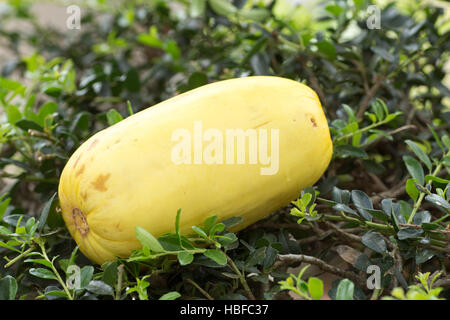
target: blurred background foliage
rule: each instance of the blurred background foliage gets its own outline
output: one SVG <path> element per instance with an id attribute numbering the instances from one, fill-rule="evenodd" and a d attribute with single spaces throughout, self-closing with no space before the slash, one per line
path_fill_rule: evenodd
<path id="1" fill-rule="evenodd" d="M 446 1 L 389 1 L 347 0 L 325 1 L 264 0 L 120 1 L 93 0 L 75 2 L 81 9 L 81 28 L 72 30 L 65 26 L 67 2 L 50 2 L 62 8 L 62 24 L 58 26 L 43 24 L 37 12 L 35 1 L 8 0 L 0 3 L 0 38 L 1 52 L 0 103 L 2 107 L 0 164 L 2 183 L 4 226 L 14 225 L 18 217 L 39 217 L 47 200 L 56 192 L 60 173 L 69 157 L 89 136 L 129 115 L 178 94 L 214 81 L 253 75 L 273 75 L 290 78 L 309 85 L 318 93 L 331 127 L 335 151 L 332 163 L 316 188 L 323 200 L 334 200 L 318 206 L 319 212 L 339 203 L 347 205 L 349 201 L 336 201 L 337 190 L 363 190 L 377 207 L 383 199 L 396 198 L 401 200 L 403 216 L 412 218 L 421 207 L 444 227 L 448 224 L 448 209 L 441 200 L 448 202 L 448 137 L 450 118 L 449 60 L 450 32 L 450 8 Z M 278 253 L 313 252 L 316 257 L 326 257 L 337 240 L 301 244 L 297 240 L 323 232 L 313 219 L 300 232 L 290 211 L 282 210 L 265 223 L 286 226 L 281 232 L 270 227 L 244 231 L 241 236 L 249 242 L 268 234 L 268 244 L 258 244 L 263 247 L 271 247 L 270 242 L 287 241 L 282 249 L 274 245 Z M 403 276 L 409 283 L 420 263 L 429 262 L 432 270 L 444 270 L 448 257 L 447 240 L 439 238 L 442 251 L 427 251 L 424 260 L 406 267 Z M 50 251 L 54 254 L 69 255 L 75 244 L 64 232 L 50 239 Z M 46 228 L 53 231 L 63 227 L 56 200 L 47 211 Z M 422 199 L 414 194 L 426 193 L 440 196 L 437 208 L 422 205 Z M 267 288 L 267 280 L 260 278 L 268 291 L 264 297 L 273 297 L 281 289 L 275 286 Z M 407 157 L 415 154 L 426 165 L 429 178 L 425 182 L 422 164 Z M 380 29 L 374 29 L 367 24 L 380 12 Z M 266 267 L 251 271 L 267 278 L 271 271 Z M 407 260 L 424 253 L 419 250 L 402 257 Z M 286 240 L 286 229 L 294 236 L 295 240 Z M 20 275 L 26 267 L 21 266 L 15 272 Z M 415 251 L 419 244 L 408 243 Z"/>

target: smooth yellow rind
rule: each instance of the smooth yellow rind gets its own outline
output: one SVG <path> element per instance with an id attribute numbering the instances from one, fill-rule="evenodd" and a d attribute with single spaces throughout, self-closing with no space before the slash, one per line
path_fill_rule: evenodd
<path id="1" fill-rule="evenodd" d="M 88 258 L 100 264 L 116 257 L 127 257 L 133 249 L 139 248 L 140 244 L 135 237 L 135 227 L 139 226 L 147 230 L 157 237 L 174 230 L 176 211 L 181 208 L 181 231 L 189 234 L 192 225 L 200 225 L 207 216 L 216 215 L 221 220 L 240 215 L 244 220 L 235 231 L 240 230 L 284 206 L 298 197 L 302 189 L 315 183 L 327 168 L 332 154 L 332 144 L 326 119 L 316 93 L 307 86 L 292 80 L 276 77 L 248 77 L 213 83 L 177 96 L 129 117 L 119 123 L 97 133 L 80 146 L 68 161 L 60 177 L 59 195 L 63 216 L 70 233 Z M 212 128 L 224 131 L 228 129 L 269 129 L 279 129 L 279 169 L 275 175 L 260 175 L 261 164 L 176 164 L 172 161 L 171 152 L 176 143 L 171 140 L 174 131 L 180 129 L 192 130 L 194 122 L 200 120 L 204 130 Z M 88 229 L 79 227 L 83 222 L 74 213 L 74 209 L 80 210 L 85 217 Z"/>

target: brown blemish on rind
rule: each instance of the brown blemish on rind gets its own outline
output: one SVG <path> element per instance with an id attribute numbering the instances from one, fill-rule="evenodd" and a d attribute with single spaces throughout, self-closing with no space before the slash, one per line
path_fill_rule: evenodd
<path id="1" fill-rule="evenodd" d="M 83 236 L 86 236 L 89 232 L 89 228 L 86 217 L 85 216 L 82 211 L 78 208 L 74 208 L 72 211 L 72 216 L 74 224 L 79 233 Z"/>
<path id="2" fill-rule="evenodd" d="M 75 169 L 82 155 L 83 154 L 80 154 L 74 164 L 73 167 Z"/>
<path id="3" fill-rule="evenodd" d="M 310 120 L 313 125 L 313 127 L 317 127 L 317 124 L 315 118 L 311 116 L 310 119 Z"/>
<path id="4" fill-rule="evenodd" d="M 121 140 L 122 139 L 118 139 L 113 143 L 115 144 L 119 143 Z"/>
<path id="5" fill-rule="evenodd" d="M 89 150 L 90 150 L 98 143 L 98 139 L 95 139 L 91 144 L 88 149 Z"/>
<path id="6" fill-rule="evenodd" d="M 85 202 L 86 201 L 88 196 L 87 197 L 87 192 L 82 192 L 84 193 L 81 193 L 82 198 Z"/>
<path id="7" fill-rule="evenodd" d="M 75 175 L 78 176 L 84 172 L 85 167 L 84 163 L 76 173 Z"/>
<path id="8" fill-rule="evenodd" d="M 95 180 L 91 182 L 92 186 L 97 190 L 103 192 L 107 190 L 106 183 L 110 176 L 110 173 L 106 174 L 99 174 Z"/>
<path id="9" fill-rule="evenodd" d="M 269 123 L 271 121 L 266 121 L 253 127 L 255 129 L 263 126 Z"/>

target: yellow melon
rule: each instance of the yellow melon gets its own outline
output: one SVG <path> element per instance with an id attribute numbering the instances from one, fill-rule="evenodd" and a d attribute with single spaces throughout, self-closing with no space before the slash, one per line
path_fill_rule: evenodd
<path id="1" fill-rule="evenodd" d="M 205 218 L 217 214 L 219 221 L 232 217 L 242 217 L 243 221 L 234 231 L 240 230 L 284 206 L 298 197 L 302 189 L 315 183 L 326 170 L 332 155 L 332 143 L 326 118 L 316 93 L 309 87 L 295 81 L 278 77 L 258 76 L 216 82 L 179 95 L 135 114 L 116 124 L 97 133 L 80 146 L 67 162 L 60 179 L 59 197 L 64 219 L 70 233 L 88 258 L 97 263 L 129 256 L 132 250 L 141 247 L 135 235 L 135 227 L 140 226 L 157 237 L 173 231 L 177 209 L 182 208 L 180 225 L 182 233 L 190 233 L 192 226 L 201 224 Z"/>

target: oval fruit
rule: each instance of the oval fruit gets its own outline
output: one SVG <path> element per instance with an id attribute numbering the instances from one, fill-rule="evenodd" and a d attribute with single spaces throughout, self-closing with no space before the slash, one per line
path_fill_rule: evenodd
<path id="1" fill-rule="evenodd" d="M 234 231 L 240 230 L 284 206 L 298 197 L 302 189 L 315 183 L 327 168 L 332 154 L 332 144 L 326 119 L 318 97 L 312 89 L 295 81 L 277 77 L 248 77 L 222 81 L 207 85 L 177 96 L 137 113 L 94 135 L 79 147 L 66 164 L 60 179 L 59 195 L 63 216 L 70 233 L 88 258 L 100 264 L 116 257 L 126 257 L 141 246 L 135 235 L 135 227 L 140 226 L 157 237 L 173 231 L 177 209 L 182 208 L 180 224 L 182 233 L 190 233 L 192 225 L 201 225 L 205 218 L 216 214 L 220 221 L 237 215 L 244 220 Z"/>

